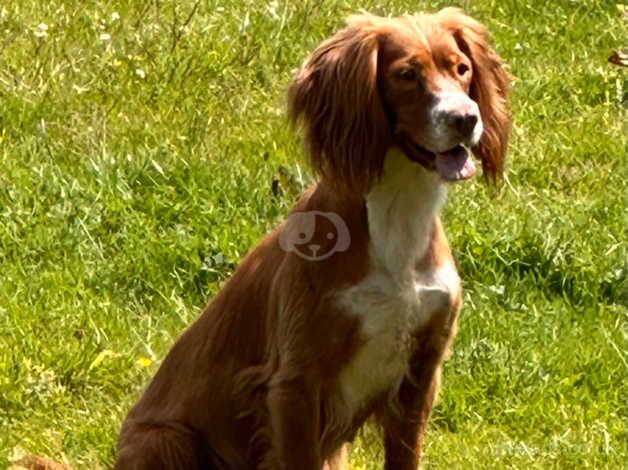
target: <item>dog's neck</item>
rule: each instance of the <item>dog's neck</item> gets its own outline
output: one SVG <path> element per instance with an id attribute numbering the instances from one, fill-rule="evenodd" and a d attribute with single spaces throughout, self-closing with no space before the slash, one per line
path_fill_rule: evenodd
<path id="1" fill-rule="evenodd" d="M 393 149 L 387 153 L 382 176 L 366 197 L 367 214 L 372 256 L 377 269 L 384 269 L 399 283 L 412 282 L 415 276 L 415 267 L 427 251 L 431 239 L 434 221 L 446 199 L 446 186 L 435 172 L 429 171 L 418 164 L 411 161 L 399 150 Z"/>

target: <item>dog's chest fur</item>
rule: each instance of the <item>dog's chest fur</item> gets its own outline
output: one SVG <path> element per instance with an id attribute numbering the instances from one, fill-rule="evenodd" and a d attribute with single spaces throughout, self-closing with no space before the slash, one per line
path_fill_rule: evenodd
<path id="1" fill-rule="evenodd" d="M 362 318 L 362 345 L 340 374 L 337 393 L 338 403 L 350 417 L 368 404 L 369 400 L 382 393 L 396 390 L 407 371 L 413 335 L 420 327 L 427 324 L 434 313 L 449 309 L 452 297 L 459 292 L 460 282 L 452 261 L 426 268 L 420 268 L 420 262 L 427 251 L 432 237 L 434 220 L 445 199 L 445 188 L 436 175 L 427 172 L 400 154 L 392 152 L 387 156 L 384 176 L 367 197 L 367 204 L 370 238 L 371 271 L 363 281 L 340 294 L 340 303 L 349 312 Z"/>

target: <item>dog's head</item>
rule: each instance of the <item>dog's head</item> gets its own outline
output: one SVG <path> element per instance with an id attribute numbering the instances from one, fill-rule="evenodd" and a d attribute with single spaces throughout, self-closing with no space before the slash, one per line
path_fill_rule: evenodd
<path id="1" fill-rule="evenodd" d="M 293 120 L 302 120 L 305 126 L 306 144 L 312 165 L 322 178 L 350 189 L 366 193 L 382 172 L 385 155 L 392 146 L 399 147 L 411 159 L 436 172 L 445 180 L 463 179 L 472 175 L 475 168 L 464 146 L 468 147 L 481 159 L 485 175 L 492 181 L 502 174 L 510 127 L 510 121 L 506 101 L 509 85 L 509 76 L 500 58 L 490 47 L 488 34 L 484 26 L 456 9 L 448 8 L 438 13 L 394 18 L 360 15 L 349 18 L 347 27 L 319 46 L 297 74 L 289 90 L 289 112 Z"/>

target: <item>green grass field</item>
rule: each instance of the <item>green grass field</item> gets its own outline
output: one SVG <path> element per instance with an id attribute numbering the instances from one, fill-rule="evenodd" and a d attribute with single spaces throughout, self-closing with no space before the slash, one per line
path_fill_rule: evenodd
<path id="1" fill-rule="evenodd" d="M 344 16 L 361 8 L 388 15 L 440 7 L 452 2 L 344 0 L 260 1 L 113 1 L 25 0 L 0 4 L 0 469 L 30 453 L 48 456 L 78 468 L 106 468 L 112 464 L 119 424 L 174 340 L 217 290 L 246 252 L 281 219 L 312 176 L 304 165 L 299 136 L 289 129 L 285 117 L 285 94 L 292 72 L 315 46 L 343 23 Z M 451 189 L 445 223 L 465 283 L 465 303 L 453 355 L 444 370 L 444 387 L 428 431 L 424 467 L 431 469 L 625 468 L 627 432 L 626 321 L 626 206 L 625 71 L 605 63 L 608 54 L 626 43 L 621 9 L 609 0 L 478 0 L 457 3 L 488 26 L 515 79 L 511 102 L 515 118 L 506 183 L 497 190 L 487 189 L 480 178 Z M 375 431 L 368 427 L 353 447 L 353 469 L 381 469 L 382 453 Z"/>

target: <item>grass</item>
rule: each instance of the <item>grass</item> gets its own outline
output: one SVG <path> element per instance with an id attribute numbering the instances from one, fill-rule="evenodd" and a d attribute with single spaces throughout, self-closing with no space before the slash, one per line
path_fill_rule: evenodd
<path id="1" fill-rule="evenodd" d="M 44 454 L 82 469 L 111 466 L 120 422 L 180 331 L 219 288 L 240 258 L 282 217 L 311 178 L 303 163 L 299 138 L 285 125 L 284 96 L 291 74 L 313 47 L 342 23 L 343 16 L 360 8 L 389 15 L 443 6 L 446 2 L 317 0 L 287 1 L 103 1 L 25 0 L 0 6 L 0 367 L 0 468 L 28 453 Z M 611 50 L 625 45 L 620 8 L 605 0 L 558 1 L 478 0 L 458 4 L 487 24 L 516 79 L 512 99 L 515 120 L 506 185 L 490 191 L 479 180 L 452 188 L 445 219 L 465 286 L 465 304 L 454 352 L 444 371 L 444 388 L 429 427 L 424 466 L 431 469 L 470 468 L 626 468 L 626 374 L 626 242 L 625 71 L 605 64 Z M 366 428 L 353 447 L 353 469 L 380 469 L 382 454 L 374 429 Z"/>

